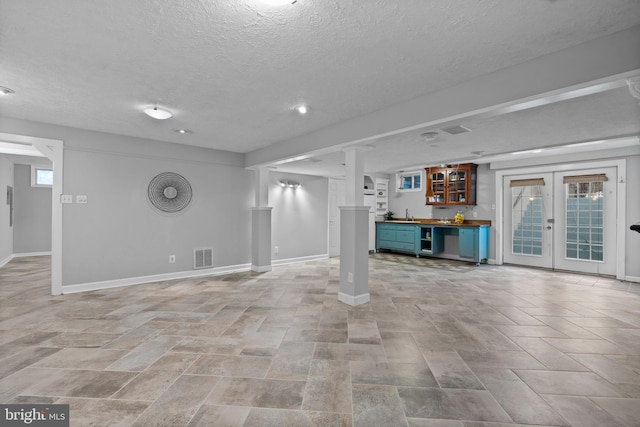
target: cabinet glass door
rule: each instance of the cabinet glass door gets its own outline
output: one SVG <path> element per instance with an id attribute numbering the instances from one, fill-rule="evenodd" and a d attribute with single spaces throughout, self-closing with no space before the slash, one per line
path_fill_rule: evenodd
<path id="1" fill-rule="evenodd" d="M 455 170 L 449 172 L 448 203 L 462 203 L 466 202 L 466 171 Z"/>
<path id="2" fill-rule="evenodd" d="M 431 201 L 437 202 L 441 202 L 445 200 L 445 175 L 442 171 L 431 174 L 433 194 L 433 200 Z"/>

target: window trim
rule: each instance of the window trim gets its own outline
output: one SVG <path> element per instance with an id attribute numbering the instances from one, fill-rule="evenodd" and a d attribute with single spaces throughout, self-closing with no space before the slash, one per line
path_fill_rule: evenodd
<path id="1" fill-rule="evenodd" d="M 396 191 L 401 192 L 414 192 L 423 190 L 424 180 L 423 170 L 413 170 L 415 171 L 400 172 L 396 174 L 396 180 L 398 184 Z M 413 177 L 420 176 L 420 183 L 419 187 L 414 187 L 406 189 L 401 187 L 403 180 L 403 178 L 409 176 Z M 415 184 L 415 179 L 412 179 L 412 185 Z"/>
<path id="2" fill-rule="evenodd" d="M 46 166 L 31 165 L 31 187 L 42 188 L 51 188 L 54 186 L 51 184 L 41 184 L 37 183 L 37 171 L 40 170 L 47 171 L 51 171 L 53 174 L 53 168 L 51 167 Z"/>

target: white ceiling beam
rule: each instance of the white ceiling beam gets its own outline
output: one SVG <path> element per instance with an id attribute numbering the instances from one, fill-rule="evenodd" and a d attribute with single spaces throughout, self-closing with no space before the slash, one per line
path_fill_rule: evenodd
<path id="1" fill-rule="evenodd" d="M 247 153 L 245 160 L 246 167 L 282 162 L 307 153 L 321 152 L 404 132 L 500 110 L 508 111 L 509 107 L 543 97 L 551 99 L 560 94 L 640 74 L 640 25 L 635 27 L 530 60 L 521 64 L 496 71 L 449 88 L 429 94 L 362 116 L 289 140 Z"/>

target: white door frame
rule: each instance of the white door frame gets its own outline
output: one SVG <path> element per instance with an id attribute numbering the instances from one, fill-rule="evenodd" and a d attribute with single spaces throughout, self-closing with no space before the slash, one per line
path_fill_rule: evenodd
<path id="1" fill-rule="evenodd" d="M 62 295 L 62 222 L 63 218 L 62 211 L 62 206 L 60 197 L 63 192 L 63 140 L 48 139 L 14 134 L 0 133 L 0 140 L 14 143 L 31 145 L 39 150 L 52 161 L 53 176 L 52 199 L 52 215 L 51 280 L 51 295 Z"/>
<path id="2" fill-rule="evenodd" d="M 625 281 L 626 271 L 625 263 L 626 255 L 626 235 L 625 231 L 626 219 L 626 159 L 606 159 L 606 160 L 543 166 L 536 166 L 521 168 L 496 170 L 495 185 L 495 199 L 496 207 L 495 211 L 496 223 L 495 231 L 496 235 L 495 247 L 496 253 L 495 259 L 497 264 L 503 264 L 504 245 L 503 241 L 505 230 L 503 230 L 504 220 L 503 216 L 504 204 L 504 195 L 503 184 L 504 176 L 510 175 L 534 173 L 557 172 L 585 169 L 593 169 L 607 167 L 616 167 L 618 178 L 616 185 L 617 197 L 617 204 L 616 208 L 617 214 L 616 231 L 617 235 L 616 258 L 616 279 Z"/>

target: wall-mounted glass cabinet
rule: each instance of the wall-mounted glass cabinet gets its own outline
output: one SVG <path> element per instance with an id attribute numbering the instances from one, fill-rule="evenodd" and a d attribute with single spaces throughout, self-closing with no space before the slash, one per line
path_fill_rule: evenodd
<path id="1" fill-rule="evenodd" d="M 426 174 L 426 205 L 476 205 L 477 171 L 477 164 L 467 163 L 466 164 L 450 165 L 425 168 Z"/>

